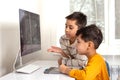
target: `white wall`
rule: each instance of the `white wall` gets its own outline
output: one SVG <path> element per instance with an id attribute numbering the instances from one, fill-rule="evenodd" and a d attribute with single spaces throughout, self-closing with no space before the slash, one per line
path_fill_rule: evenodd
<path id="1" fill-rule="evenodd" d="M 20 44 L 19 26 L 19 15 L 18 10 L 19 8 L 23 9 L 36 13 L 40 15 L 40 20 L 41 32 L 41 36 L 42 42 L 41 40 L 42 46 L 41 44 L 42 48 L 41 51 L 39 51 L 33 54 L 26 56 L 25 56 L 23 60 L 26 61 L 33 59 L 43 59 L 56 60 L 58 57 L 51 54 L 46 51 L 51 45 L 56 45 L 57 41 L 58 42 L 56 37 L 57 29 L 58 31 L 62 28 L 64 28 L 65 16 L 69 14 L 69 0 L 0 0 L 0 36 L 0 76 L 4 75 L 12 71 L 13 70 L 12 66 L 14 62 L 16 55 L 18 52 L 20 47 L 19 42 Z"/>

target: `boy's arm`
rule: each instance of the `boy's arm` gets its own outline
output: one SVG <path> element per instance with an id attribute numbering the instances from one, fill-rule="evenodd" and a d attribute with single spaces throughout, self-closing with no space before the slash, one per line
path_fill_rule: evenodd
<path id="1" fill-rule="evenodd" d="M 63 64 L 59 66 L 61 67 L 59 68 L 61 72 L 70 76 L 76 79 L 84 80 L 85 77 L 81 77 L 86 74 L 84 73 L 85 72 L 78 69 L 72 69 L 68 67 Z M 82 76 L 82 74 L 83 74 L 83 75 Z"/>
<path id="2" fill-rule="evenodd" d="M 54 46 L 50 46 L 52 47 L 47 50 L 49 52 L 53 52 L 61 54 L 63 57 L 69 58 L 69 56 L 62 50 L 64 49 Z"/>
<path id="3" fill-rule="evenodd" d="M 63 51 L 65 50 L 63 50 L 59 53 L 64 57 L 69 58 L 70 56 Z"/>
<path id="4" fill-rule="evenodd" d="M 68 41 L 65 37 L 65 35 L 64 35 L 62 36 L 61 36 L 59 40 L 60 46 L 62 50 L 61 55 L 66 58 L 72 58 L 72 56 L 71 56 L 67 46 L 68 46 Z"/>
<path id="5" fill-rule="evenodd" d="M 88 65 L 85 69 L 81 70 L 77 69 L 71 69 L 68 67 L 64 65 L 62 65 L 60 66 L 60 70 L 61 72 L 66 74 L 72 77 L 77 79 L 82 80 L 86 79 L 87 80 L 96 78 L 96 75 L 98 75 L 101 69 L 100 70 L 100 65 L 101 65 L 99 60 L 99 64 L 98 61 L 96 65 L 96 61 L 94 62 L 93 60 L 93 62 L 88 64 Z"/>
<path id="6" fill-rule="evenodd" d="M 59 71 L 65 74 L 69 75 L 69 73 L 71 70 L 72 69 L 68 67 L 63 64 L 59 66 L 61 67 L 59 69 L 61 70 Z"/>

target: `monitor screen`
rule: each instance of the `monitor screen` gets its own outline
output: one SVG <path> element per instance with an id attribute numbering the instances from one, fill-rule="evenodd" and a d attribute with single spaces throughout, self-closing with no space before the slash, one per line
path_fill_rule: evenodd
<path id="1" fill-rule="evenodd" d="M 41 43 L 40 28 L 40 24 L 39 15 L 35 13 L 31 12 L 21 9 L 19 9 L 19 15 L 20 29 L 20 42 L 21 56 L 22 56 L 32 53 L 41 49 Z"/>

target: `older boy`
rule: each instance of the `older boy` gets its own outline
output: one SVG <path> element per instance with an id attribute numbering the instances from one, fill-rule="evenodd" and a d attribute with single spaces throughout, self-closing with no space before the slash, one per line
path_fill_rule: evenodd
<path id="1" fill-rule="evenodd" d="M 77 54 L 75 45 L 77 42 L 76 38 L 76 34 L 77 30 L 83 27 L 87 24 L 87 16 L 81 12 L 74 12 L 66 17 L 65 30 L 65 35 L 61 36 L 60 41 L 61 48 L 53 46 L 47 50 L 50 52 L 53 52 L 58 53 L 62 55 L 62 59 L 61 57 L 58 61 L 59 65 L 62 63 L 70 67 L 77 67 L 82 68 L 86 65 L 87 57 L 83 55 L 79 55 Z"/>
<path id="2" fill-rule="evenodd" d="M 82 70 L 76 69 L 72 69 L 64 65 L 65 64 L 60 65 L 60 71 L 63 73 L 67 74 L 72 77 L 75 78 L 77 79 L 75 80 L 109 80 L 109 77 L 105 61 L 102 56 L 97 53 L 96 50 L 99 46 L 101 43 L 103 39 L 103 34 L 102 36 L 101 30 L 95 25 L 93 24 L 86 27 L 82 27 L 84 28 L 78 30 L 76 34 L 77 36 L 77 45 L 76 45 L 78 53 L 81 55 L 86 55 L 88 59 L 88 61 L 87 66 L 83 69 Z"/>

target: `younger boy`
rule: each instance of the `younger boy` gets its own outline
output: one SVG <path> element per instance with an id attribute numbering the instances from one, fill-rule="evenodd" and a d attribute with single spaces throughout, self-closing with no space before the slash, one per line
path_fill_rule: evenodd
<path id="1" fill-rule="evenodd" d="M 101 43 L 103 39 L 103 35 L 102 35 L 101 31 L 96 25 L 92 24 L 93 25 L 90 25 L 86 27 L 84 27 L 78 30 L 76 34 L 77 36 L 77 45 L 76 45 L 78 53 L 81 55 L 86 55 L 88 59 L 88 61 L 87 66 L 85 68 L 81 70 L 77 69 L 72 69 L 64 65 L 65 64 L 60 65 L 60 71 L 63 73 L 67 74 L 72 77 L 76 79 L 77 80 L 109 80 L 109 77 L 105 61 L 101 55 L 96 52 L 96 50 L 99 46 Z"/>

